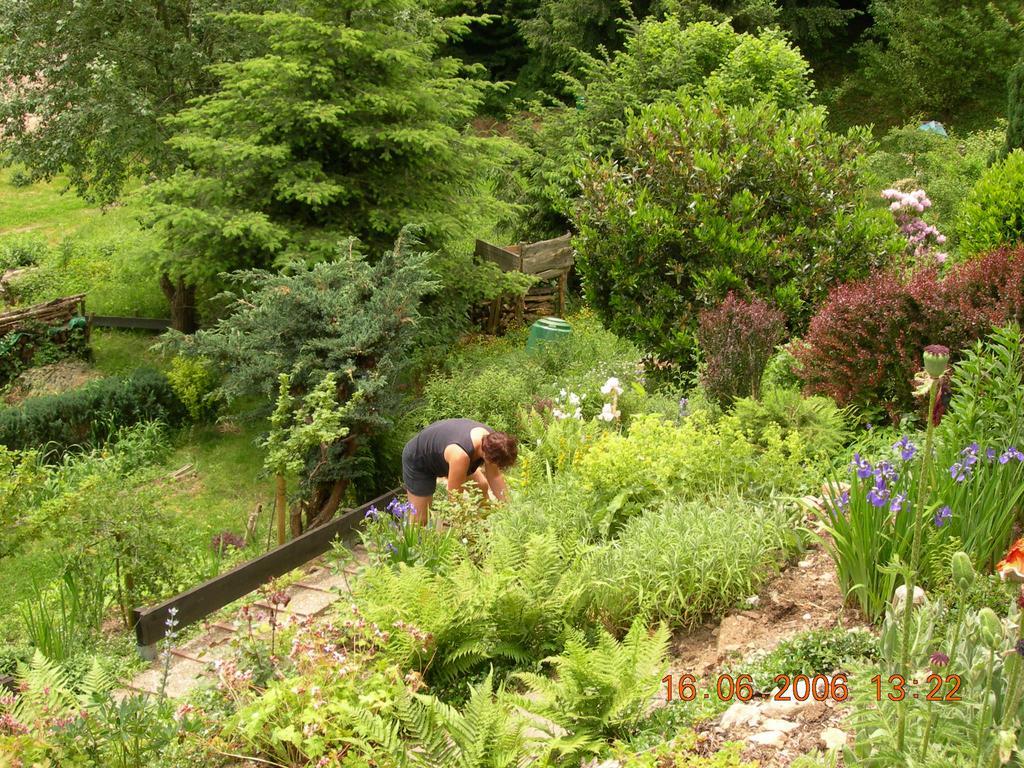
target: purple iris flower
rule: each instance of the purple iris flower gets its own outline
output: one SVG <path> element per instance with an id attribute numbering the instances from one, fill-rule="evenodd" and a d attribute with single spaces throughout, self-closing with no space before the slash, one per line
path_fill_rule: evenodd
<path id="1" fill-rule="evenodd" d="M 895 483 L 898 479 L 898 475 L 890 462 L 886 461 L 883 461 L 878 464 L 873 473 L 876 478 L 881 479 L 889 483 Z"/>
<path id="2" fill-rule="evenodd" d="M 386 544 L 386 549 L 389 553 L 393 555 L 397 552 L 397 549 L 394 544 L 390 542 Z"/>
<path id="3" fill-rule="evenodd" d="M 997 451 L 993 448 L 986 448 L 986 457 L 990 462 L 995 460 L 997 456 Z"/>
<path id="4" fill-rule="evenodd" d="M 890 496 L 890 492 L 883 478 L 878 478 L 874 486 L 867 492 L 867 499 L 874 507 L 879 508 L 885 506 L 888 501 Z"/>
<path id="5" fill-rule="evenodd" d="M 942 527 L 953 516 L 949 506 L 944 506 L 935 514 L 934 523 L 936 527 Z"/>
<path id="6" fill-rule="evenodd" d="M 909 438 L 908 436 L 904 436 L 893 445 L 893 449 L 898 451 L 903 461 L 909 461 L 916 455 L 918 448 Z"/>
<path id="7" fill-rule="evenodd" d="M 866 479 L 872 475 L 874 471 L 872 466 L 867 460 L 862 458 L 859 453 L 854 453 L 852 462 L 851 463 L 851 470 L 855 470 L 858 478 L 862 479 Z"/>
<path id="8" fill-rule="evenodd" d="M 375 521 L 379 518 L 379 512 L 375 506 L 371 506 L 364 515 L 364 519 Z"/>
<path id="9" fill-rule="evenodd" d="M 999 460 L 1000 464 L 1005 464 L 1014 458 L 1018 461 L 1024 461 L 1024 454 L 1015 447 L 1011 446 L 1007 451 L 1000 455 Z"/>
<path id="10" fill-rule="evenodd" d="M 970 476 L 971 472 L 970 466 L 959 462 L 952 465 L 949 470 L 952 479 L 957 482 L 963 482 Z"/>
<path id="11" fill-rule="evenodd" d="M 898 494 L 893 496 L 890 502 L 889 510 L 892 512 L 897 513 L 901 511 L 906 498 L 906 494 Z"/>

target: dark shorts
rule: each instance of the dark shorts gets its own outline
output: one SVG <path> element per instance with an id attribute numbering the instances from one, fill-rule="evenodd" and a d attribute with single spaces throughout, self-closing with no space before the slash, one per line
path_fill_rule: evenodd
<path id="1" fill-rule="evenodd" d="M 415 463 L 415 453 L 412 448 L 412 440 L 403 448 L 402 461 L 402 469 L 403 483 L 408 493 L 418 496 L 433 496 L 437 483 L 437 477 L 431 472 L 425 471 Z"/>

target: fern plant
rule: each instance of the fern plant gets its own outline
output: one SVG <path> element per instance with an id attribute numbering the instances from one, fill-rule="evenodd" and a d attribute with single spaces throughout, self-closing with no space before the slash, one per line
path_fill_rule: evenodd
<path id="1" fill-rule="evenodd" d="M 401 765 L 428 768 L 521 768 L 529 763 L 524 720 L 513 712 L 501 685 L 494 691 L 494 677 L 492 672 L 479 684 L 471 687 L 470 697 L 461 711 L 431 695 L 416 694 L 399 703 L 393 726 L 382 719 L 363 725 L 371 739 L 384 746 Z"/>
<path id="2" fill-rule="evenodd" d="M 527 685 L 528 693 L 517 697 L 517 702 L 523 709 L 537 718 L 535 726 L 552 736 L 544 747 L 549 756 L 578 756 L 599 751 L 608 740 L 624 734 L 639 722 L 651 700 L 657 693 L 667 665 L 666 656 L 669 632 L 663 623 L 650 633 L 643 620 L 638 617 L 621 643 L 605 630 L 600 630 L 595 644 L 589 644 L 581 630 L 569 630 L 564 652 L 546 660 L 554 667 L 555 676 L 551 677 L 529 672 L 518 673 L 515 678 Z"/>

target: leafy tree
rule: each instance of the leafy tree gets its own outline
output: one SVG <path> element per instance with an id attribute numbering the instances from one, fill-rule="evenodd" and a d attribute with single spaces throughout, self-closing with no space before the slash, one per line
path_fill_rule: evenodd
<path id="1" fill-rule="evenodd" d="M 389 429 L 401 401 L 396 383 L 409 364 L 410 352 L 416 340 L 422 298 L 438 287 L 427 266 L 428 254 L 413 252 L 409 233 L 402 233 L 394 247 L 372 263 L 359 253 L 351 240 L 334 261 L 309 266 L 298 262 L 288 266 L 288 275 L 250 269 L 232 275 L 240 288 L 228 294 L 233 312 L 214 325 L 191 336 L 174 335 L 184 354 L 203 355 L 224 374 L 219 393 L 231 403 L 248 396 L 258 396 L 271 403 L 276 399 L 279 372 L 289 371 L 290 394 L 297 398 L 315 390 L 328 375 L 336 376 L 335 400 L 345 408 L 341 426 L 349 431 L 345 438 L 332 441 L 325 458 L 315 446 L 307 456 L 302 505 L 308 526 L 323 523 L 334 514 L 353 480 L 370 478 L 374 468 L 367 465 L 366 450 L 373 433 Z"/>
<path id="2" fill-rule="evenodd" d="M 24 164 L 33 178 L 49 178 L 66 172 L 72 185 L 81 195 L 106 204 L 118 197 L 128 179 L 138 174 L 169 172 L 179 157 L 165 142 L 170 133 L 160 120 L 182 108 L 191 98 L 210 92 L 217 80 L 205 67 L 217 57 L 230 56 L 240 43 L 208 15 L 213 11 L 259 7 L 260 0 L 141 0 L 126 3 L 120 0 L 0 0 L 0 70 L 3 74 L 4 98 L 0 100 L 0 140 L 3 162 Z"/>
<path id="3" fill-rule="evenodd" d="M 270 418 L 271 430 L 263 444 L 267 451 L 264 467 L 275 474 L 275 509 L 277 524 L 278 544 L 285 543 L 286 480 L 288 474 L 297 474 L 304 468 L 305 460 L 311 449 L 319 449 L 319 460 L 310 479 L 314 479 L 317 471 L 327 463 L 330 444 L 347 436 L 348 430 L 342 423 L 343 415 L 355 405 L 361 393 L 357 392 L 340 410 L 336 400 L 337 384 L 334 372 L 325 375 L 311 392 L 300 400 L 291 394 L 291 378 L 282 372 L 279 377 L 279 392 L 275 408 Z M 301 534 L 301 518 L 295 515 L 292 520 L 292 535 Z"/>
<path id="4" fill-rule="evenodd" d="M 697 95 L 712 92 L 719 100 L 737 104 L 768 96 L 787 109 L 806 105 L 814 93 L 807 61 L 779 32 L 769 31 L 756 35 L 737 33 L 727 22 L 686 24 L 674 15 L 660 21 L 648 19 L 634 27 L 622 51 L 613 57 L 587 57 L 582 75 L 570 83 L 578 108 L 557 107 L 537 110 L 517 123 L 517 133 L 526 150 L 515 159 L 516 173 L 507 193 L 526 205 L 523 229 L 551 235 L 566 230 L 568 205 L 579 191 L 571 168 L 582 159 L 612 152 L 624 134 L 630 115 L 659 100 L 673 101 L 686 94 Z"/>
<path id="5" fill-rule="evenodd" d="M 169 143 L 187 159 L 178 172 L 147 189 L 148 222 L 164 233 L 167 248 L 159 254 L 159 268 L 173 280 L 176 294 L 208 281 L 227 269 L 276 267 L 298 258 L 310 262 L 332 258 L 340 241 L 351 234 L 375 248 L 391 242 L 406 223 L 420 224 L 431 247 L 448 246 L 456 237 L 467 237 L 482 215 L 496 212 L 482 176 L 501 148 L 499 141 L 474 136 L 463 130 L 490 85 L 472 75 L 458 60 L 438 54 L 443 43 L 465 31 L 468 18 L 440 19 L 414 0 L 346 0 L 299 11 L 230 14 L 224 21 L 239 34 L 266 41 L 255 55 L 212 68 L 222 84 L 216 92 L 199 100 L 169 121 L 175 132 Z"/>
<path id="6" fill-rule="evenodd" d="M 856 104 L 862 116 L 865 109 L 880 111 L 881 122 L 905 122 L 919 113 L 947 120 L 976 113 L 991 114 L 991 107 L 1004 93 L 1007 73 L 1019 56 L 1024 39 L 1024 8 L 1018 0 L 921 0 L 911 3 L 900 0 L 873 0 L 870 7 L 873 23 L 868 32 L 868 39 L 860 48 L 860 70 L 847 85 L 844 98 Z"/>
<path id="7" fill-rule="evenodd" d="M 682 98 L 678 104 L 653 104 L 631 121 L 620 149 L 621 162 L 609 158 L 591 161 L 581 171 L 582 195 L 575 208 L 578 260 L 587 296 L 610 329 L 684 367 L 692 364 L 695 322 L 700 309 L 720 301 L 730 291 L 771 299 L 785 314 L 792 330 L 801 331 L 816 305 L 836 282 L 864 274 L 885 262 L 893 246 L 894 228 L 886 212 L 864 202 L 856 162 L 869 140 L 864 130 L 841 135 L 826 130 L 824 109 L 783 110 L 770 102 L 728 107 L 703 98 Z"/>

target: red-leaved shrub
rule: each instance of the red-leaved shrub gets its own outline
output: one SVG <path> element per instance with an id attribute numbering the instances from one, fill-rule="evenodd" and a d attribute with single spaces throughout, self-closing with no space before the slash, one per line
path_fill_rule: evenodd
<path id="1" fill-rule="evenodd" d="M 759 395 L 759 387 L 764 370 L 776 347 L 785 337 L 785 317 L 782 312 L 756 297 L 747 302 L 730 292 L 719 306 L 701 311 L 698 317 L 697 341 L 705 362 L 701 378 L 707 393 L 724 407 L 739 397 Z"/>
<path id="2" fill-rule="evenodd" d="M 915 409 L 912 380 L 921 367 L 921 349 L 935 342 L 950 347 L 955 362 L 958 352 L 990 332 L 993 327 L 1024 318 L 1024 247 L 998 249 L 953 267 L 943 278 L 935 269 L 921 269 L 906 277 L 887 272 L 836 287 L 811 321 L 804 339 L 792 345 L 799 375 L 809 393 L 828 394 L 841 405 L 855 405 L 868 410 L 883 409 L 893 421 Z"/>

